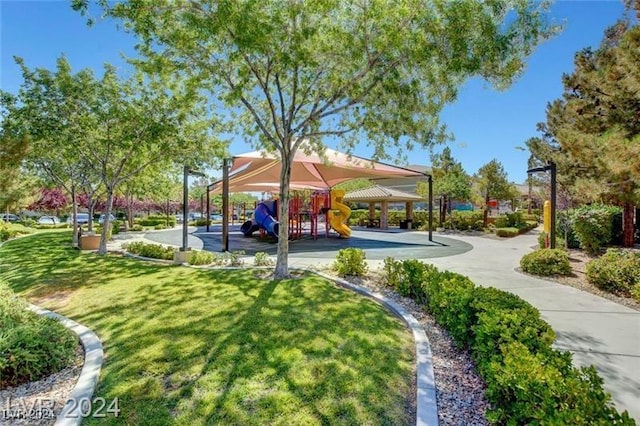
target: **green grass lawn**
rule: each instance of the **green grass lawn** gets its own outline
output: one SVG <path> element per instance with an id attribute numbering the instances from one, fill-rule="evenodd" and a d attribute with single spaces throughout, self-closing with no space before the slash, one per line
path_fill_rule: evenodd
<path id="1" fill-rule="evenodd" d="M 140 262 L 114 255 L 104 257 L 69 249 L 70 233 L 43 233 L 10 242 L 0 248 L 0 274 L 16 292 L 45 307 L 53 309 L 93 329 L 103 341 L 106 358 L 96 396 L 119 399 L 120 417 L 105 419 L 112 424 L 305 424 L 407 424 L 406 407 L 415 396 L 410 393 L 414 355 L 411 335 L 401 323 L 380 306 L 364 298 L 338 288 L 328 281 L 314 276 L 293 280 L 271 281 L 259 278 L 257 270 L 201 270 Z"/>

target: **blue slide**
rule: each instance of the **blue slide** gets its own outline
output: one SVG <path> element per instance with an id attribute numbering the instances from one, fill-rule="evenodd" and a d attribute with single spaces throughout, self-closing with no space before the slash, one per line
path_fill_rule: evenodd
<path id="1" fill-rule="evenodd" d="M 264 229 L 270 236 L 278 238 L 279 224 L 277 220 L 274 217 L 276 213 L 277 205 L 276 199 L 271 201 L 264 201 L 258 204 L 254 212 L 253 219 L 244 223 L 241 227 L 241 232 L 246 236 L 251 236 L 257 229 Z"/>

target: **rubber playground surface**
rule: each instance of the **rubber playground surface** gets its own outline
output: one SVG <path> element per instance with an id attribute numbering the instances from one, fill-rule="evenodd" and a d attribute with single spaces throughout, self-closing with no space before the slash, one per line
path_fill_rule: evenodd
<path id="1" fill-rule="evenodd" d="M 433 241 L 428 241 L 428 232 L 393 229 L 383 231 L 376 229 L 353 227 L 350 238 L 341 238 L 336 232 L 332 231 L 327 236 L 322 225 L 317 239 L 313 239 L 309 233 L 305 234 L 299 239 L 289 241 L 289 253 L 291 257 L 330 259 L 334 259 L 338 250 L 351 247 L 364 249 L 367 253 L 367 258 L 371 260 L 382 260 L 389 256 L 398 259 L 421 259 L 450 256 L 467 252 L 472 249 L 472 245 L 459 240 L 434 235 Z M 254 255 L 258 252 L 265 252 L 271 255 L 277 254 L 277 240 L 266 235 L 262 238 L 259 232 L 255 232 L 252 237 L 245 237 L 240 231 L 240 225 L 230 225 L 229 240 L 229 251 L 244 251 L 246 255 Z M 221 225 L 212 225 L 208 233 L 204 227 L 199 228 L 192 235 L 202 240 L 204 250 L 215 252 L 222 252 L 222 238 Z M 172 243 L 163 238 L 163 243 Z M 176 238 L 180 238 L 181 234 L 177 233 Z M 151 233 L 146 238 L 153 238 Z"/>

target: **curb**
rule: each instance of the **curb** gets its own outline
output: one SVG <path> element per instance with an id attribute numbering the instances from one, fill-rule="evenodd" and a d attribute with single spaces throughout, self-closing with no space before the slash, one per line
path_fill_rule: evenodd
<path id="1" fill-rule="evenodd" d="M 55 426 L 73 426 L 80 425 L 83 419 L 83 407 L 88 403 L 90 408 L 92 404 L 92 398 L 100 373 L 104 357 L 102 345 L 96 334 L 86 327 L 57 313 L 41 308 L 35 305 L 30 305 L 30 309 L 38 314 L 58 320 L 63 325 L 78 335 L 85 351 L 84 364 L 82 368 L 80 376 L 68 399 L 63 409 L 57 417 Z"/>
<path id="2" fill-rule="evenodd" d="M 346 281 L 320 272 L 306 270 L 336 283 L 341 287 L 352 291 L 368 298 L 372 299 L 386 308 L 401 319 L 413 333 L 416 349 L 416 365 L 417 385 L 416 406 L 417 404 L 416 422 L 417 426 L 438 425 L 438 415 L 435 380 L 433 369 L 432 355 L 428 339 L 424 330 L 415 317 L 398 304 L 382 295 Z"/>

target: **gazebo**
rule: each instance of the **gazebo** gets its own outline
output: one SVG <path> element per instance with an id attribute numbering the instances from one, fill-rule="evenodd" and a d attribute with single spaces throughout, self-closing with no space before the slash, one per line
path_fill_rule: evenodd
<path id="1" fill-rule="evenodd" d="M 344 201 L 351 202 L 365 202 L 369 203 L 369 220 L 371 224 L 374 220 L 375 208 L 376 203 L 380 203 L 380 221 L 379 223 L 380 229 L 388 229 L 388 213 L 389 203 L 398 202 L 405 202 L 407 230 L 412 228 L 413 212 L 413 203 L 425 201 L 426 200 L 417 195 L 386 187 L 379 185 L 375 185 L 368 188 L 347 193 L 344 197 Z"/>

